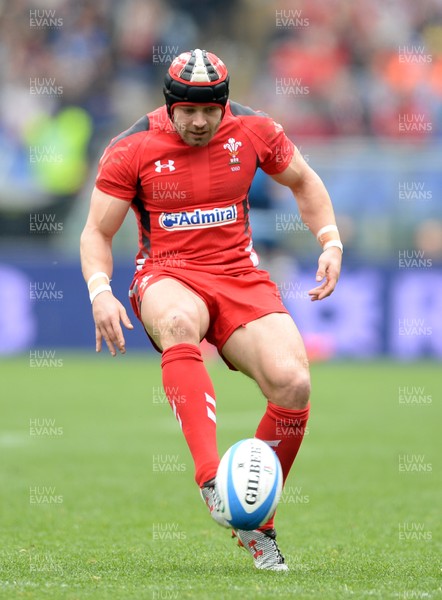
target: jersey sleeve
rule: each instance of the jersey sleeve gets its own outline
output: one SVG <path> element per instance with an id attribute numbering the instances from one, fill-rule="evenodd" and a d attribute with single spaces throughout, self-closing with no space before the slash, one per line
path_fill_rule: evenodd
<path id="1" fill-rule="evenodd" d="M 259 161 L 259 166 L 266 174 L 273 175 L 283 172 L 289 165 L 294 153 L 295 147 L 292 141 L 286 135 L 282 126 L 274 121 L 269 117 L 257 117 L 253 119 L 253 130 L 250 126 L 248 131 L 252 131 L 255 142 L 255 148 L 257 152 Z"/>
<path id="2" fill-rule="evenodd" d="M 132 201 L 136 195 L 138 178 L 137 163 L 135 156 L 138 145 L 133 139 L 128 143 L 126 138 L 115 142 L 113 141 L 105 150 L 100 160 L 98 170 L 96 181 L 96 187 L 101 191 L 114 197 L 128 201 Z"/>

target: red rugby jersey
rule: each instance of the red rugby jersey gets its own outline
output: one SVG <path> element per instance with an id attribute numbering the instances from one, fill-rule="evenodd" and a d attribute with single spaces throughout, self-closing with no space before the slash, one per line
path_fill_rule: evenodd
<path id="1" fill-rule="evenodd" d="M 217 273 L 234 273 L 256 267 L 259 261 L 253 247 L 249 217 L 248 191 L 258 166 L 271 175 L 286 170 L 294 151 L 294 145 L 286 136 L 281 126 L 265 115 L 233 102 L 228 102 L 219 130 L 206 147 L 192 147 L 183 142 L 169 118 L 165 105 L 143 117 L 130 128 L 111 141 L 100 161 L 96 185 L 103 192 L 129 202 L 136 215 L 139 232 L 139 251 L 136 259 L 145 258 L 146 262 L 161 266 L 178 266 Z"/>

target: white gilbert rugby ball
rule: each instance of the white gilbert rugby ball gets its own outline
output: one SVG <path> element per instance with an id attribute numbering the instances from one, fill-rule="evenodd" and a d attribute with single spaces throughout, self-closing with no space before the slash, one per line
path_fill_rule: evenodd
<path id="1" fill-rule="evenodd" d="M 251 530 L 255 529 L 267 521 L 275 511 L 281 495 L 283 478 L 281 466 L 278 457 L 267 443 L 257 438 L 241 440 L 229 448 L 222 458 L 216 476 L 216 489 L 221 502 L 220 509 L 223 513 L 224 518 L 236 529 Z"/>

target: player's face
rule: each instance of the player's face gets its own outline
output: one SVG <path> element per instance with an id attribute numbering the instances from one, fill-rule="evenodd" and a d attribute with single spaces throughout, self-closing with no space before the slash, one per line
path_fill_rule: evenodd
<path id="1" fill-rule="evenodd" d="M 222 116 L 222 110 L 220 107 L 211 105 L 192 105 L 190 106 L 176 106 L 173 111 L 173 121 L 176 129 L 183 141 L 190 146 L 206 146 L 214 136 L 220 124 Z"/>

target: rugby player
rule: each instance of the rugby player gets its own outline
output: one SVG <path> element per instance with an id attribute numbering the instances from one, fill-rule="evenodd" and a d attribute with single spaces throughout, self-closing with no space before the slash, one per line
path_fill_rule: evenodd
<path id="1" fill-rule="evenodd" d="M 101 351 L 103 339 L 112 355 L 126 352 L 122 326 L 134 328 L 121 302 L 113 295 L 109 284 L 112 273 L 112 241 L 131 207 L 138 221 L 139 243 L 135 274 L 129 293 L 131 305 L 155 348 L 162 354 L 163 387 L 187 442 L 195 464 L 195 480 L 214 520 L 225 525 L 213 481 L 220 461 L 216 441 L 216 395 L 199 350 L 203 338 L 215 345 L 228 367 L 255 379 L 268 405 L 254 435 L 272 445 L 281 462 L 285 481 L 301 444 L 309 414 L 310 376 L 305 348 L 297 328 L 267 272 L 259 268 L 259 258 L 254 250 L 249 220 L 248 190 L 258 167 L 292 191 L 304 222 L 321 245 L 315 287 L 308 292 L 313 301 L 322 300 L 333 292 L 340 273 L 342 249 L 331 200 L 319 176 L 306 163 L 295 146 L 271 117 L 229 100 L 229 78 L 227 68 L 216 55 L 198 48 L 175 57 L 164 79 L 165 104 L 139 119 L 134 125 L 112 140 L 101 158 L 87 221 L 81 239 L 82 272 L 88 285 L 96 332 L 96 351 Z M 249 551 L 257 568 L 279 571 L 288 570 L 278 546 L 273 517 L 256 531 L 234 531 L 239 544 Z"/>

